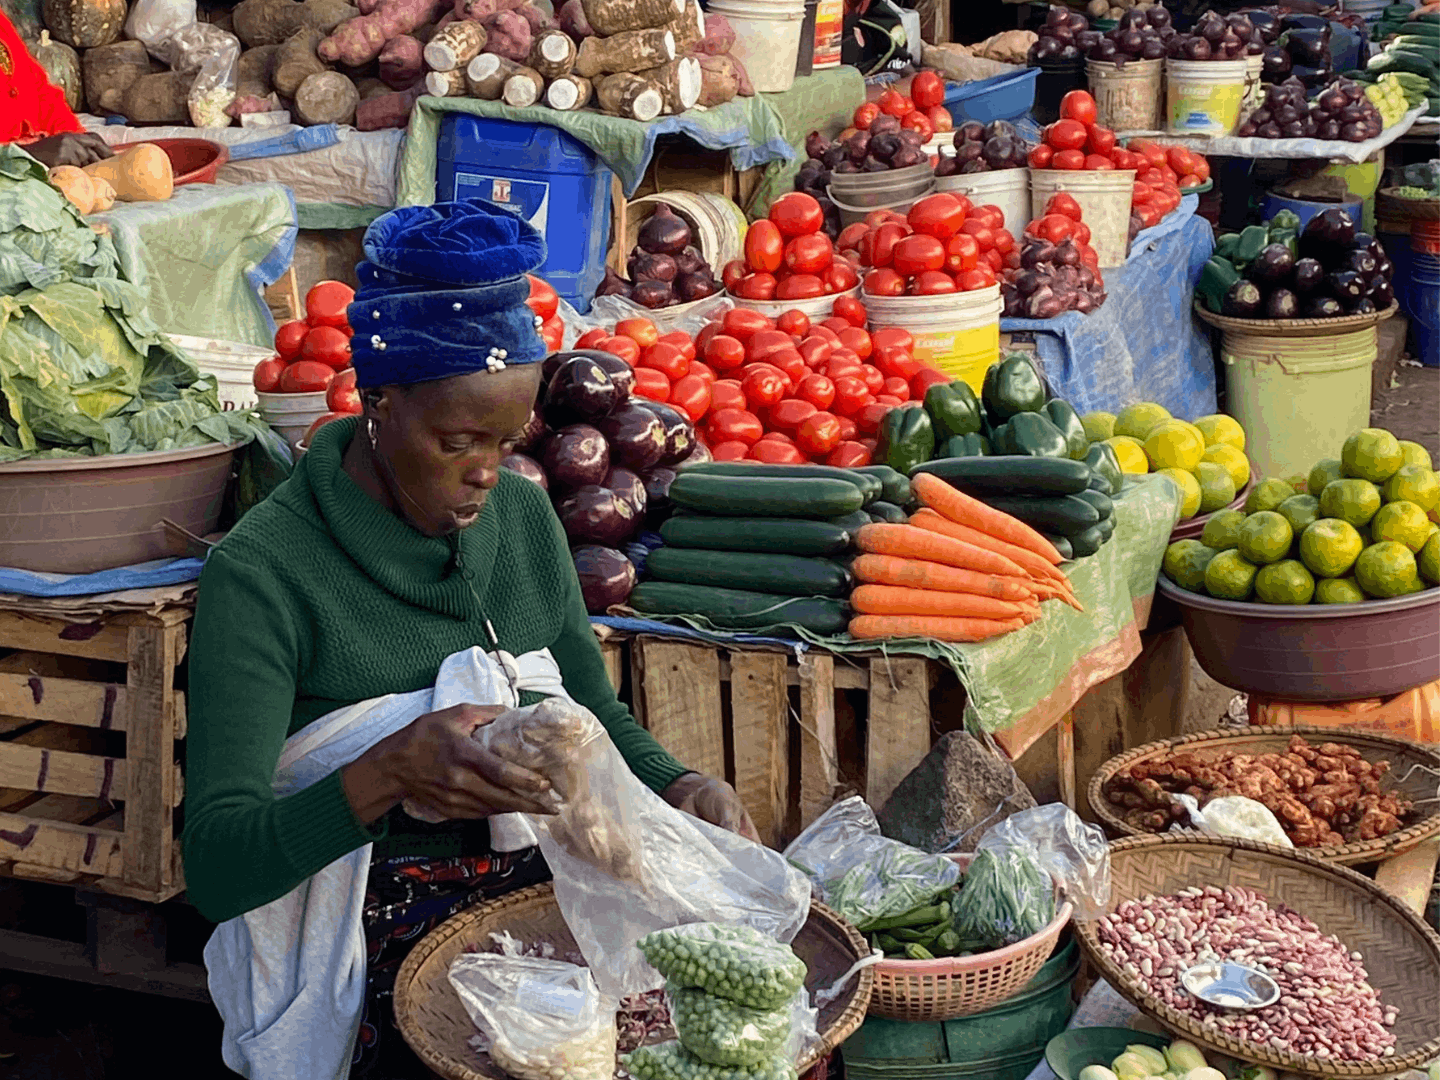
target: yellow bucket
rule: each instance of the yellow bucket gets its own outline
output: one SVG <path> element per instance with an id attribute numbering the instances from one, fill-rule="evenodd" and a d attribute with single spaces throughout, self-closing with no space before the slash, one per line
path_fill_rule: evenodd
<path id="1" fill-rule="evenodd" d="M 1246 89 L 1247 63 L 1244 59 L 1212 61 L 1186 61 L 1167 59 L 1165 64 L 1169 131 L 1175 134 L 1229 136 L 1238 124 Z"/>
<path id="2" fill-rule="evenodd" d="M 863 297 L 872 329 L 895 327 L 907 330 L 914 339 L 913 355 L 916 359 L 957 380 L 964 381 L 979 393 L 987 370 L 999 359 L 999 319 L 1003 306 L 997 286 L 971 292 L 923 297 Z"/>

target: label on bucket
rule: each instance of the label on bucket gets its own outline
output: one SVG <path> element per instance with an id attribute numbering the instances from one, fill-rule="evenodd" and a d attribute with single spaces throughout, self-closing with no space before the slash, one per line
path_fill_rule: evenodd
<path id="1" fill-rule="evenodd" d="M 548 201 L 550 184 L 539 181 L 517 180 L 507 177 L 483 175 L 457 171 L 455 178 L 455 200 L 478 197 L 493 203 L 529 222 L 544 236 L 548 219 Z"/>
<path id="2" fill-rule="evenodd" d="M 1228 134 L 1237 124 L 1245 90 L 1244 81 L 1228 84 L 1194 83 L 1172 79 L 1170 83 L 1170 128 L 1175 131 L 1220 134 Z"/>
<path id="3" fill-rule="evenodd" d="M 815 27 L 815 39 L 812 66 L 815 70 L 840 66 L 844 7 L 843 0 L 819 0 L 816 8 Z"/>
<path id="4" fill-rule="evenodd" d="M 999 358 L 999 325 L 998 320 L 984 326 L 960 330 L 912 331 L 914 359 L 933 367 L 952 378 L 966 382 L 978 394 L 981 390 L 985 373 Z"/>

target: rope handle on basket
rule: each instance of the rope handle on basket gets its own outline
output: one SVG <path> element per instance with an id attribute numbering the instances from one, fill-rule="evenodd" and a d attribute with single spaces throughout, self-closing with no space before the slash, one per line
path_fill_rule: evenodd
<path id="1" fill-rule="evenodd" d="M 884 960 L 884 953 L 879 950 L 874 950 L 868 955 L 860 959 L 827 988 L 816 992 L 813 996 L 814 1004 L 816 1008 L 822 1007 L 840 995 L 851 978 L 865 968 L 878 964 Z"/>
<path id="2" fill-rule="evenodd" d="M 1440 779 L 1440 770 L 1418 763 L 1407 770 L 1406 774 L 1397 781 L 1397 785 L 1405 783 L 1417 769 Z M 1414 800 L 1416 805 L 1433 802 L 1440 802 L 1440 784 L 1437 784 L 1437 795 L 1431 798 Z"/>

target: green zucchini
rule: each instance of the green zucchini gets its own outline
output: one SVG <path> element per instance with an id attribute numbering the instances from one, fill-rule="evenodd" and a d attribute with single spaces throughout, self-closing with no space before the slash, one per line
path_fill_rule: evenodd
<path id="1" fill-rule="evenodd" d="M 901 507 L 911 499 L 909 479 L 890 466 L 881 464 L 859 467 L 848 471 L 877 478 L 882 486 L 882 492 L 879 498 Z"/>
<path id="2" fill-rule="evenodd" d="M 1103 531 L 1096 525 L 1088 528 L 1069 537 L 1074 557 L 1078 559 L 1095 554 L 1104 543 Z"/>
<path id="3" fill-rule="evenodd" d="M 1102 535 L 1102 543 L 1110 540 L 1114 532 L 1114 517 L 1104 517 L 1096 526 L 1100 531 Z"/>
<path id="4" fill-rule="evenodd" d="M 718 628 L 757 630 L 786 624 L 798 626 L 818 635 L 827 636 L 842 633 L 848 625 L 848 609 L 845 603 L 835 599 L 816 597 L 789 597 L 766 593 L 656 581 L 645 581 L 637 585 L 630 596 L 629 605 L 638 613 L 648 615 L 684 615 L 701 616 Z"/>
<path id="5" fill-rule="evenodd" d="M 830 518 L 859 511 L 865 500 L 860 487 L 852 481 L 825 477 L 731 476 L 687 470 L 679 474 L 671 484 L 668 495 L 675 505 L 718 516 L 745 517 L 761 516 Z"/>
<path id="6" fill-rule="evenodd" d="M 908 522 L 908 516 L 900 506 L 883 500 L 871 503 L 866 509 L 873 520 L 884 523 L 899 524 L 904 524 Z"/>
<path id="7" fill-rule="evenodd" d="M 686 467 L 683 471 L 687 473 L 749 478 L 818 478 L 843 480 L 855 484 L 864 495 L 866 503 L 883 497 L 883 482 L 877 477 L 855 470 L 816 464 L 794 465 L 777 465 L 743 462 L 717 462 L 713 461 Z"/>
<path id="8" fill-rule="evenodd" d="M 852 546 L 853 534 L 846 529 L 827 522 L 790 518 L 716 518 L 687 514 L 671 517 L 660 526 L 659 532 L 666 544 L 674 547 L 736 552 L 754 552 L 811 556 L 835 555 L 846 551 Z"/>
<path id="9" fill-rule="evenodd" d="M 1092 505 L 1100 515 L 1101 521 L 1113 517 L 1113 503 L 1108 495 L 1097 490 L 1086 490 L 1076 493 L 1076 497 L 1084 500 Z"/>
<path id="10" fill-rule="evenodd" d="M 1057 534 L 1044 534 L 1046 540 L 1050 542 L 1064 559 L 1068 560 L 1073 558 L 1073 553 L 1072 546 L 1068 538 Z"/>
<path id="11" fill-rule="evenodd" d="M 1072 536 L 1098 523 L 1101 514 L 1090 503 L 1074 494 L 1048 497 L 991 496 L 984 499 L 990 506 L 1014 517 L 1038 530 Z"/>
<path id="12" fill-rule="evenodd" d="M 1091 468 L 1084 462 L 1067 458 L 1012 455 L 995 457 L 964 457 L 940 459 L 923 464 L 915 469 L 914 473 L 930 473 L 969 493 L 1033 494 L 1039 495 L 1076 493 L 1084 491 L 1092 476 Z"/>
<path id="13" fill-rule="evenodd" d="M 777 554 L 702 551 L 698 549 L 665 546 L 654 549 L 647 559 L 646 575 L 654 580 L 793 596 L 847 596 L 853 584 L 850 574 L 835 563 L 823 559 Z"/>
<path id="14" fill-rule="evenodd" d="M 865 510 L 858 510 L 850 513 L 829 518 L 828 523 L 847 530 L 852 534 L 864 525 L 872 523 L 872 516 Z"/>

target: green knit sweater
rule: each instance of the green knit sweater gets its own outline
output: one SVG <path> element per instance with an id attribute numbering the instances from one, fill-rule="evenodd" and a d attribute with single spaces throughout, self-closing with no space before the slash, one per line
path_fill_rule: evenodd
<path id="1" fill-rule="evenodd" d="M 341 457 L 356 429 L 355 421 L 336 421 L 322 429 L 290 480 L 248 514 L 210 554 L 202 575 L 190 652 L 184 859 L 189 898 L 206 917 L 221 922 L 280 897 L 335 859 L 373 840 L 379 854 L 452 854 L 487 850 L 488 830 L 483 822 L 424 825 L 397 809 L 368 829 L 352 813 L 337 772 L 304 790 L 277 800 L 270 789 L 285 739 L 321 715 L 361 700 L 430 687 L 444 658 L 486 641 L 482 623 L 488 615 L 503 648 L 516 655 L 549 647 L 572 697 L 595 713 L 636 775 L 656 792 L 686 771 L 630 715 L 615 695 L 591 630 L 563 533 L 543 492 L 529 481 L 504 471 L 476 523 L 459 534 L 459 567 L 453 539 L 428 539 L 363 493 L 341 469 Z"/>

